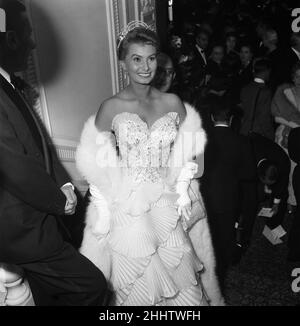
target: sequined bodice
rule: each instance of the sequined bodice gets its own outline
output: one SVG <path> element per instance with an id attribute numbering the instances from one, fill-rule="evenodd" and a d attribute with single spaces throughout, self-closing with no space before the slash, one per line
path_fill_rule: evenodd
<path id="1" fill-rule="evenodd" d="M 137 113 L 123 112 L 114 117 L 112 124 L 112 130 L 115 134 L 117 143 L 119 150 L 119 154 L 122 165 L 128 168 L 128 173 L 138 182 L 156 182 L 160 180 L 162 168 L 166 167 L 172 145 L 175 139 L 177 133 L 179 122 L 179 117 L 177 112 L 169 112 L 158 119 L 149 127 L 146 122 L 142 120 Z"/>

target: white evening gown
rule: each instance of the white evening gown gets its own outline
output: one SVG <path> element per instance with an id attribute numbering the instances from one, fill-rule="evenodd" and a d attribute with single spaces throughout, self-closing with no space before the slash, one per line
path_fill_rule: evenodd
<path id="1" fill-rule="evenodd" d="M 115 297 L 113 305 L 144 306 L 159 305 L 194 306 L 207 304 L 199 279 L 199 273 L 204 268 L 196 256 L 178 215 L 175 203 L 178 197 L 174 190 L 168 188 L 163 181 L 163 176 L 172 144 L 177 134 L 179 119 L 177 112 L 170 112 L 159 119 L 150 127 L 136 114 L 125 112 L 115 116 L 112 123 L 112 129 L 115 134 L 119 150 L 119 155 L 128 175 L 127 199 L 121 203 L 117 202 L 111 205 L 110 210 L 111 216 L 110 231 L 106 240 L 110 251 L 112 267 L 110 281 Z"/>
<path id="2" fill-rule="evenodd" d="M 80 252 L 88 258 L 104 273 L 114 295 L 110 305 L 139 306 L 153 306 L 157 305 L 178 306 L 225 305 L 219 288 L 215 273 L 215 259 L 205 210 L 197 181 L 193 179 L 189 191 L 193 203 L 191 218 L 186 232 L 186 224 L 178 215 L 176 202 L 179 196 L 175 191 L 176 179 L 183 166 L 174 164 L 173 159 L 184 155 L 184 163 L 193 158 L 192 148 L 196 148 L 196 156 L 203 153 L 206 140 L 205 134 L 201 126 L 201 118 L 192 106 L 185 104 L 187 111 L 186 119 L 179 125 L 179 115 L 175 112 L 169 112 L 154 122 L 153 126 L 148 126 L 137 114 L 126 112 L 116 115 L 112 122 L 112 133 L 98 130 L 95 126 L 95 116 L 90 117 L 84 127 L 76 155 L 76 164 L 83 177 L 89 182 L 92 194 L 86 217 L 86 225 Z M 186 133 L 196 135 L 199 142 L 190 141 L 182 147 L 180 140 L 184 138 Z"/>

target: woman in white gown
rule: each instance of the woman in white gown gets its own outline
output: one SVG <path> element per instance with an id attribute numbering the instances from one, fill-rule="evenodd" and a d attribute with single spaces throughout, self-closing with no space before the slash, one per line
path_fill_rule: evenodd
<path id="1" fill-rule="evenodd" d="M 119 37 L 118 54 L 122 66 L 129 78 L 129 86 L 103 103 L 96 116 L 92 116 L 85 124 L 76 158 L 78 169 L 90 184 L 91 200 L 88 208 L 81 252 L 103 271 L 114 294 L 111 305 L 183 305 L 222 305 L 223 301 L 215 275 L 214 255 L 206 216 L 197 181 L 192 179 L 197 169 L 197 163 L 191 162 L 193 158 L 202 154 L 206 140 L 199 116 L 191 106 L 183 104 L 176 95 L 163 93 L 150 86 L 156 70 L 156 58 L 158 47 L 157 37 L 150 27 L 140 22 L 131 22 Z"/>

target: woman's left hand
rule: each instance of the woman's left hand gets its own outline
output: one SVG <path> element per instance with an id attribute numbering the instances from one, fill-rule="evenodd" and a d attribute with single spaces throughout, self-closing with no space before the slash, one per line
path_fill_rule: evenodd
<path id="1" fill-rule="evenodd" d="M 187 220 L 189 220 L 191 215 L 191 207 L 192 205 L 191 200 L 188 194 L 189 193 L 185 193 L 181 195 L 180 196 L 177 201 L 178 207 L 177 211 L 178 211 L 179 216 L 182 217 L 182 216 Z"/>

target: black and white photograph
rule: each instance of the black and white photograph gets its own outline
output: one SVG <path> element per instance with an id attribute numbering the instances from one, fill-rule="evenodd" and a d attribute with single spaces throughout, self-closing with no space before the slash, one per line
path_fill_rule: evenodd
<path id="1" fill-rule="evenodd" d="M 116 321 L 135 325 L 139 320 L 172 321 L 198 321 L 212 309 L 203 307 L 246 307 L 296 307 L 300 304 L 300 0 L 0 0 L 0 299 L 1 313 L 8 307 L 24 306 L 31 307 L 83 306 L 96 307 L 98 321 Z"/>

